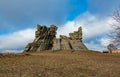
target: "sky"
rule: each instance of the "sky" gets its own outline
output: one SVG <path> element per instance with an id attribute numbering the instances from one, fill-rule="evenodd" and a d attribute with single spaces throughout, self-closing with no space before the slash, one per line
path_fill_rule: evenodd
<path id="1" fill-rule="evenodd" d="M 120 0 L 0 0 L 0 52 L 22 52 L 27 44 L 28 43 L 33 41 L 35 35 L 36 25 L 38 24 L 45 25 L 49 27 L 50 24 L 54 24 L 59 27 L 58 28 L 57 32 L 57 36 L 58 38 L 60 34 L 63 34 L 68 36 L 69 32 L 72 32 L 78 29 L 78 27 L 82 26 L 83 30 L 83 41 L 88 48 L 88 49 L 93 50 L 97 50 L 101 51 L 106 50 L 106 47 L 109 43 L 110 38 L 106 35 L 112 30 L 110 25 L 115 22 L 112 18 L 111 16 L 115 10 L 116 9 L 120 6 Z"/>

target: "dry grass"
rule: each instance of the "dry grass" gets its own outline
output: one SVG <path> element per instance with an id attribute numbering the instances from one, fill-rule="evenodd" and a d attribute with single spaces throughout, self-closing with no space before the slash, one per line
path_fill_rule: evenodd
<path id="1" fill-rule="evenodd" d="M 53 52 L 48 51 L 46 52 L 36 53 L 32 53 L 14 54 L 0 54 L 0 77 L 120 77 L 120 54 L 99 53 L 95 52 L 73 52 L 69 51 Z"/>

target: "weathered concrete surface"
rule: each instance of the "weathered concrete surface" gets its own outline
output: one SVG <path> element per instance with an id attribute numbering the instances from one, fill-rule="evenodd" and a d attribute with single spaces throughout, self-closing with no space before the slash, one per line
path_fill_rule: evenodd
<path id="1" fill-rule="evenodd" d="M 61 50 L 61 43 L 60 45 L 61 41 L 58 37 L 57 40 L 55 37 L 53 40 L 53 45 L 52 50 Z"/>
<path id="2" fill-rule="evenodd" d="M 110 50 L 112 51 L 108 53 L 120 53 L 120 49 L 114 49 L 116 50 Z"/>
<path id="3" fill-rule="evenodd" d="M 45 26 L 42 26 L 38 24 L 37 27 L 37 31 L 35 33 L 35 38 L 33 42 L 28 44 L 25 49 L 24 51 L 27 52 L 33 52 L 47 50 L 52 49 L 53 41 L 53 40 L 56 36 L 56 32 L 57 28 L 55 25 L 50 25 L 50 27 L 49 28 Z"/>
<path id="4" fill-rule="evenodd" d="M 87 47 L 83 44 L 82 39 L 82 27 L 80 27 L 79 26 L 78 31 L 74 31 L 74 32 L 69 34 L 70 37 L 68 37 L 64 35 L 60 35 L 60 38 L 56 38 L 56 33 L 57 27 L 54 25 L 52 25 L 49 27 L 38 25 L 37 26 L 37 31 L 35 33 L 35 38 L 33 42 L 28 44 L 25 49 L 24 52 L 37 52 L 45 50 L 54 50 L 52 51 L 61 50 L 87 50 Z"/>
<path id="5" fill-rule="evenodd" d="M 68 37 L 64 35 L 60 35 L 60 38 L 58 39 L 57 38 L 53 40 L 53 48 L 52 49 L 54 52 L 55 50 L 88 50 L 87 47 L 83 44 L 83 42 L 82 42 L 82 27 L 80 27 L 78 28 L 78 31 L 75 31 L 73 33 L 69 33 L 69 35 L 70 37 Z M 56 41 L 58 41 L 57 43 Z M 58 40 L 59 40 L 59 41 Z"/>

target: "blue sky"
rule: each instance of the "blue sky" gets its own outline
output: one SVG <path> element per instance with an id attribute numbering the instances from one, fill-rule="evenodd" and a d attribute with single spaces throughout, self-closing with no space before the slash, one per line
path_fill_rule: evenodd
<path id="1" fill-rule="evenodd" d="M 78 27 L 81 26 L 83 27 L 83 40 L 89 49 L 96 50 L 105 50 L 106 45 L 109 43 L 109 38 L 106 36 L 107 34 L 111 29 L 109 25 L 113 22 L 112 18 L 109 16 L 112 15 L 113 11 L 118 8 L 120 4 L 120 0 L 8 0 L 0 0 L 0 51 L 8 52 L 9 51 L 16 51 L 23 50 L 26 44 L 34 39 L 34 33 L 36 26 L 36 24 L 46 25 L 49 26 L 50 24 L 54 24 L 58 26 L 59 27 L 57 36 L 61 34 L 69 35 L 67 34 L 72 31 L 77 30 Z"/>

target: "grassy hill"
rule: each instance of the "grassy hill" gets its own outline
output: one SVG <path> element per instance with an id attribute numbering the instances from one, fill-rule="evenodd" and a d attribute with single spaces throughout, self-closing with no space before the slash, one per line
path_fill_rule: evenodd
<path id="1" fill-rule="evenodd" d="M 47 51 L 45 52 L 28 53 L 16 54 L 0 54 L 0 77 L 120 77 L 120 54 L 111 54 L 107 53 L 89 52 L 81 52 L 77 51 L 75 52 L 67 51 L 55 52 Z"/>

